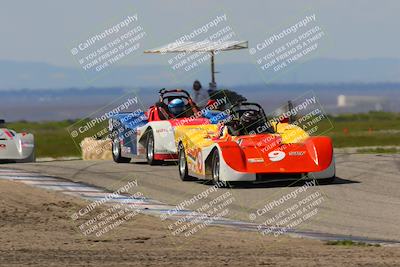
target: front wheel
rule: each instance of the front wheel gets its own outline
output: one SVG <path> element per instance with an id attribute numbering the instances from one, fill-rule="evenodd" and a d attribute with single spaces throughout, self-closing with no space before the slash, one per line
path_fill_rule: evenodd
<path id="1" fill-rule="evenodd" d="M 152 131 L 150 131 L 147 137 L 146 148 L 146 153 L 147 163 L 150 165 L 157 165 L 161 163 L 160 161 L 154 159 L 154 135 Z"/>
<path id="2" fill-rule="evenodd" d="M 183 181 L 187 181 L 192 180 L 190 176 L 188 174 L 188 167 L 185 152 L 184 148 L 182 144 L 180 144 L 178 149 L 178 162 L 180 179 Z"/>
<path id="3" fill-rule="evenodd" d="M 220 180 L 220 158 L 219 151 L 216 149 L 215 149 L 212 156 L 212 180 L 214 183 L 214 184 L 218 185 L 218 187 L 224 188 L 231 187 L 231 186 L 228 182 Z"/>
<path id="4" fill-rule="evenodd" d="M 113 160 L 117 163 L 129 163 L 131 160 L 131 158 L 122 157 L 121 154 L 121 145 L 119 139 L 116 134 L 112 142 L 112 152 Z"/>
<path id="5" fill-rule="evenodd" d="M 220 164 L 219 153 L 217 149 L 215 149 L 213 153 L 212 160 L 212 179 L 214 183 L 218 183 L 220 180 Z"/>

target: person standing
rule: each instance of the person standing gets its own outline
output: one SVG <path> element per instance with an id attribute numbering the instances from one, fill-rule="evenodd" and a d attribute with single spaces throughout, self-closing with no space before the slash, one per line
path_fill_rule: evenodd
<path id="1" fill-rule="evenodd" d="M 208 92 L 204 89 L 202 87 L 201 83 L 197 80 L 195 80 L 193 84 L 193 90 L 194 96 L 193 94 L 193 99 L 196 105 L 201 109 L 202 109 L 207 106 L 209 100 L 209 96 Z"/>

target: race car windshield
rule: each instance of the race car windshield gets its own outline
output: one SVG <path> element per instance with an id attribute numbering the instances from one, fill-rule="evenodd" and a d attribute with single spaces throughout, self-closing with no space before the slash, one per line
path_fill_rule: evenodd
<path id="1" fill-rule="evenodd" d="M 262 108 L 258 104 L 248 103 L 241 103 L 232 107 L 232 120 L 227 124 L 230 134 L 236 136 L 240 135 L 255 134 L 270 133 L 274 133 L 274 129 L 270 124 Z"/>

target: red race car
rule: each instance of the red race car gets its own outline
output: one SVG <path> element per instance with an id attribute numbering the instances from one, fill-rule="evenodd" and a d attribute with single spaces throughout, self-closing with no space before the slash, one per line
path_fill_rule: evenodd
<path id="1" fill-rule="evenodd" d="M 200 111 L 192 99 L 187 91 L 180 89 L 169 90 L 163 89 L 159 91 L 159 100 L 146 112 L 122 113 L 112 116 L 109 122 L 109 128 L 112 140 L 112 152 L 114 161 L 118 163 L 126 163 L 131 161 L 131 159 L 146 159 L 150 165 L 158 164 L 166 160 L 177 160 L 177 150 L 174 135 L 174 127 L 182 125 L 198 125 L 216 123 L 219 118 L 224 119 L 221 116 L 213 117 L 220 112 L 206 111 L 208 112 Z"/>
<path id="2" fill-rule="evenodd" d="M 314 179 L 325 179 L 331 181 L 335 178 L 335 165 L 332 142 L 329 137 L 321 136 L 310 136 L 301 128 L 291 123 L 274 122 L 267 119 L 261 105 L 245 102 L 234 105 L 230 110 L 230 121 L 222 127 L 216 125 L 190 126 L 180 126 L 175 129 L 179 150 L 179 173 L 182 180 L 189 180 L 193 177 L 218 181 L 260 181 L 283 180 Z"/>

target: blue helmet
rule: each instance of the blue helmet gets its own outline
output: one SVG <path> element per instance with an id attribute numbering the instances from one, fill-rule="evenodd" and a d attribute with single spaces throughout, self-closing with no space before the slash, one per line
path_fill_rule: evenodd
<path id="1" fill-rule="evenodd" d="M 184 101 L 182 99 L 176 98 L 169 102 L 168 107 L 170 112 L 175 116 L 180 114 L 184 112 L 185 106 Z"/>

